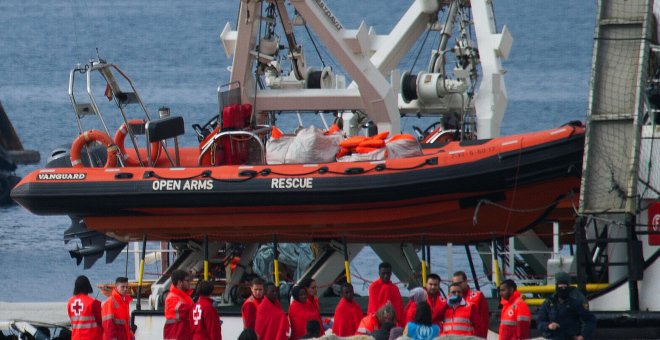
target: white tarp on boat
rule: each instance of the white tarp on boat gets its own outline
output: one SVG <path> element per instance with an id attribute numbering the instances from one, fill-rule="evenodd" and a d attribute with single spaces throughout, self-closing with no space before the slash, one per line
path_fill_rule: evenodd
<path id="1" fill-rule="evenodd" d="M 325 135 L 323 130 L 311 126 L 311 127 L 302 129 L 294 136 L 283 136 L 277 139 L 272 138 L 267 142 L 266 149 L 267 164 L 294 164 L 298 163 L 311 164 L 333 162 L 338 151 L 342 137 L 340 133 L 333 133 L 329 135 Z"/>

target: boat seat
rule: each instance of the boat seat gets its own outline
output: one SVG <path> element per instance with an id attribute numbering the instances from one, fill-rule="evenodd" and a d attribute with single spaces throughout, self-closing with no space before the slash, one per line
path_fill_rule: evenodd
<path id="1" fill-rule="evenodd" d="M 161 150 L 163 150 L 173 166 L 179 166 L 179 149 L 177 137 L 184 134 L 185 131 L 183 117 L 179 116 L 171 116 L 152 120 L 146 123 L 146 139 L 149 146 L 152 142 L 161 142 L 162 146 Z M 175 157 L 173 160 L 165 146 L 162 142 L 168 139 L 174 139 L 175 145 Z M 149 147 L 147 147 L 148 160 L 150 164 L 153 164 L 151 152 Z"/>

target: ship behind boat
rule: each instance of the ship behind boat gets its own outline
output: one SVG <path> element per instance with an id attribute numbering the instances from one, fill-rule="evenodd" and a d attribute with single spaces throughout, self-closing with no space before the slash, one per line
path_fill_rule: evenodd
<path id="1" fill-rule="evenodd" d="M 24 150 L 19 138 L 1 102 L 0 105 L 0 205 L 4 205 L 13 203 L 10 197 L 10 192 L 18 182 L 22 179 L 14 173 L 18 165 L 33 164 L 39 162 L 40 156 L 38 152 L 33 150 Z"/>
<path id="2" fill-rule="evenodd" d="M 381 258 L 395 263 L 398 277 L 412 277 L 410 288 L 419 282 L 420 265 L 412 244 L 476 243 L 495 284 L 501 279 L 497 261 L 488 265 L 490 258 L 502 260 L 503 276 L 529 282 L 541 275 L 551 284 L 555 271 L 572 272 L 583 289 L 587 283 L 605 284 L 607 288 L 590 296 L 592 308 L 607 325 L 633 323 L 644 328 L 657 319 L 658 251 L 653 211 L 658 205 L 657 172 L 637 165 L 657 163 L 652 141 L 657 140 L 658 103 L 647 103 L 640 89 L 660 84 L 658 77 L 646 74 L 659 49 L 649 46 L 649 2 L 630 1 L 625 5 L 601 3 L 601 21 L 603 36 L 597 39 L 589 127 L 604 125 L 605 131 L 594 128 L 586 133 L 589 162 L 581 164 L 586 131 L 578 123 L 543 131 L 499 138 L 499 113 L 507 106 L 498 59 L 507 55 L 511 41 L 505 28 L 500 33 L 476 27 L 479 50 L 459 33 L 456 47 L 434 54 L 428 70 L 397 75 L 398 51 L 413 46 L 401 32 L 421 33 L 438 9 L 429 1 L 416 1 L 392 34 L 380 35 L 363 25 L 357 30 L 346 30 L 329 10 L 319 13 L 320 1 L 291 1 L 297 12 L 337 54 L 354 83 L 349 86 L 331 69 L 314 70 L 306 68 L 295 40 L 288 42 L 292 72 L 284 72 L 276 56 L 280 45 L 277 35 L 263 34 L 253 14 L 257 4 L 241 2 L 236 32 L 227 25 L 220 36 L 226 49 L 234 58 L 231 79 L 238 93 L 220 91 L 220 113 L 197 129 L 201 144 L 179 147 L 176 138 L 183 129 L 182 120 L 147 117 L 124 132 L 132 145 L 118 152 L 111 141 L 90 157 L 72 158 L 88 167 L 72 168 L 66 163 L 33 172 L 13 193 L 20 203 L 39 214 L 68 214 L 85 221 L 78 224 L 124 240 L 143 238 L 171 240 L 181 255 L 173 267 L 201 270 L 206 246 L 215 255 L 217 248 L 249 241 L 241 252 L 241 268 L 252 260 L 258 244 L 273 240 L 316 241 L 325 245 L 324 252 L 304 275 L 328 283 L 340 277 L 344 257 L 349 261 L 368 242 Z M 401 116 L 422 115 L 449 117 L 458 111 L 460 124 L 440 128 L 421 139 L 417 156 L 346 162 L 301 162 L 289 164 L 268 164 L 266 150 L 279 112 L 298 109 L 320 115 L 331 114 L 344 123 L 343 131 L 349 139 L 363 123 L 398 136 Z M 122 115 L 130 104 L 145 108 L 130 79 L 125 93 L 104 74 L 102 84 L 122 114 L 119 124 L 131 125 L 132 116 Z M 489 22 L 488 1 L 439 1 L 449 23 L 469 9 L 474 11 L 474 26 Z M 255 112 L 246 126 L 223 128 L 225 107 L 252 104 Z M 267 34 L 280 18 L 288 39 L 295 18 L 283 18 L 284 1 L 275 1 L 263 16 Z M 71 97 L 76 116 L 101 116 L 97 104 L 80 102 Z M 608 83 L 617 73 L 607 67 L 625 64 L 637 79 Z M 622 26 L 639 28 L 640 38 L 607 36 Z M 156 298 L 167 287 L 167 272 L 154 286 L 150 307 L 157 308 Z M 229 292 L 239 285 L 243 270 L 239 269 L 222 298 L 223 302 L 236 301 Z M 74 72 L 86 74 L 115 66 L 98 61 Z M 476 56 L 482 58 L 484 82 L 472 80 Z M 453 53 L 459 61 L 454 68 L 444 65 L 444 57 Z M 447 26 L 435 21 L 427 26 L 448 36 Z M 570 256 L 557 250 L 562 242 L 572 243 Z M 613 61 L 607 58 L 619 50 L 631 53 Z M 623 46 L 608 50 L 609 44 L 641 44 L 634 48 Z M 626 87 L 625 96 L 607 91 Z M 631 20 L 621 26 L 620 10 Z M 103 129 L 107 137 L 122 128 Z M 140 146 L 132 142 L 135 137 L 147 139 Z M 138 136 L 151 130 L 159 137 Z M 233 143 L 251 139 L 251 146 Z M 534 298 L 540 297 L 539 291 L 530 288 Z M 551 242 L 555 247 L 551 256 L 547 248 Z M 113 166 L 90 168 L 93 163 Z M 545 227 L 556 221 L 552 233 Z M 358 120 L 363 114 L 374 122 Z M 577 190 L 582 190 L 582 200 L 578 203 Z M 544 254 L 529 254 L 530 247 Z M 575 224 L 578 204 L 581 216 Z M 472 91 L 479 86 L 481 98 Z M 239 98 L 227 104 L 226 97 Z M 343 251 L 339 239 L 346 240 Z"/>

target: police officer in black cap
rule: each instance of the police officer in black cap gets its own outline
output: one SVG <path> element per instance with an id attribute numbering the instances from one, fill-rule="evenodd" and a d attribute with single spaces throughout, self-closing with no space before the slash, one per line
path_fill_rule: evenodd
<path id="1" fill-rule="evenodd" d="M 588 339 L 591 335 L 596 325 L 596 318 L 583 304 L 583 302 L 571 295 L 570 282 L 568 275 L 556 275 L 556 293 L 544 301 L 544 303 L 538 311 L 537 327 L 543 334 L 543 336 L 549 339 L 572 340 L 581 340 Z"/>

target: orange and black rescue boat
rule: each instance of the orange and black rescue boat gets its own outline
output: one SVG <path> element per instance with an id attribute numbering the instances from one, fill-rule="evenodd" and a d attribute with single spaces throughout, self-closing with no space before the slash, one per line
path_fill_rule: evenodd
<path id="1" fill-rule="evenodd" d="M 343 237 L 356 242 L 418 241 L 422 235 L 429 242 L 469 242 L 516 234 L 554 213 L 557 206 L 570 207 L 578 198 L 585 128 L 580 124 L 568 124 L 555 129 L 483 140 L 421 143 L 421 154 L 413 157 L 345 162 L 243 165 L 225 160 L 224 165 L 209 165 L 202 155 L 209 137 L 197 148 L 169 148 L 163 153 L 157 146 L 151 150 L 120 150 L 106 137 L 81 134 L 79 139 L 102 141 L 106 167 L 83 167 L 71 153 L 72 166 L 37 170 L 26 176 L 12 192 L 13 199 L 33 213 L 43 215 L 68 215 L 82 218 L 87 227 L 122 240 L 139 239 L 146 233 L 151 240 L 168 240 L 207 237 L 230 241 L 270 241 L 275 234 L 282 241 L 305 241 Z M 141 160 L 150 156 L 155 160 L 144 166 Z M 178 154 L 175 167 L 169 154 Z"/>

